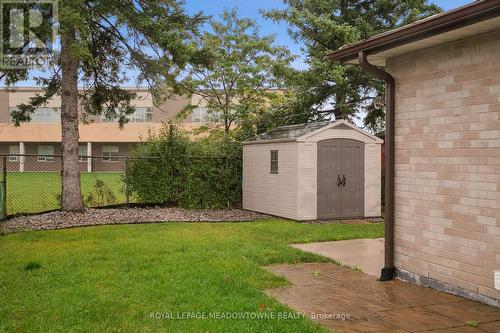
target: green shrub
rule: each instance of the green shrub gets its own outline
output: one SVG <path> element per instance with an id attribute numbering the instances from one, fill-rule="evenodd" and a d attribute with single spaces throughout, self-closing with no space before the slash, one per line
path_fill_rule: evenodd
<path id="1" fill-rule="evenodd" d="M 214 135 L 198 140 L 189 140 L 186 134 L 170 126 L 162 131 L 159 136 L 152 136 L 135 150 L 134 154 L 138 158 L 132 158 L 129 163 L 128 181 L 130 192 L 136 196 L 140 202 L 177 204 L 186 208 L 207 208 L 215 209 L 239 206 L 241 201 L 241 182 L 242 162 L 240 144 L 222 136 Z"/>
<path id="2" fill-rule="evenodd" d="M 181 189 L 181 168 L 186 164 L 189 141 L 184 133 L 171 127 L 163 129 L 158 136 L 151 135 L 145 143 L 138 145 L 132 155 L 138 158 L 130 158 L 128 168 L 128 180 L 129 191 L 137 196 L 140 202 L 153 203 L 176 202 L 178 194 Z"/>
<path id="3" fill-rule="evenodd" d="M 241 150 L 239 144 L 232 142 L 227 139 L 217 140 L 205 140 L 192 143 L 189 163 L 183 171 L 184 182 L 183 190 L 179 196 L 179 203 L 182 207 L 191 208 L 209 208 L 216 209 L 240 206 L 241 200 L 241 179 L 242 167 Z"/>
<path id="4" fill-rule="evenodd" d="M 82 195 L 84 202 L 87 207 L 93 207 L 109 205 L 117 204 L 118 201 L 112 188 L 101 179 L 96 179 L 94 184 L 93 191 L 88 193 L 87 195 Z"/>

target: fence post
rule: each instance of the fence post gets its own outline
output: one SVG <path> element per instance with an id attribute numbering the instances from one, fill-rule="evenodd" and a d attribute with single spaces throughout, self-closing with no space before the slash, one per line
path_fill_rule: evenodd
<path id="1" fill-rule="evenodd" d="M 127 156 L 125 159 L 125 187 L 126 203 L 128 206 L 129 202 L 129 160 Z"/>
<path id="2" fill-rule="evenodd" d="M 3 176 L 1 186 L 2 197 L 1 210 L 1 215 L 2 219 L 6 218 L 7 214 L 7 156 L 3 156 L 3 170 L 2 172 Z"/>

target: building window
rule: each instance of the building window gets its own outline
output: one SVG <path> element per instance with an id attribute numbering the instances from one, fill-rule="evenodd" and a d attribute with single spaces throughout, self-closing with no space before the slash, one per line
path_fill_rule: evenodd
<path id="1" fill-rule="evenodd" d="M 86 162 L 88 158 L 87 159 L 88 154 L 87 147 L 86 145 L 79 145 L 78 149 L 79 159 L 80 162 Z"/>
<path id="2" fill-rule="evenodd" d="M 18 162 L 19 160 L 19 156 L 17 156 L 19 153 L 19 146 L 17 145 L 12 145 L 10 146 L 9 147 L 9 154 L 13 154 L 15 156 L 9 156 L 8 159 L 9 162 Z"/>
<path id="3" fill-rule="evenodd" d="M 37 156 L 37 161 L 42 162 L 50 162 L 54 161 L 54 146 L 50 145 L 39 145 L 37 148 L 37 154 L 40 156 Z"/>
<path id="4" fill-rule="evenodd" d="M 119 147 L 117 146 L 103 146 L 102 153 L 102 160 L 104 161 L 108 161 L 115 162 L 119 160 Z"/>
<path id="5" fill-rule="evenodd" d="M 129 122 L 138 123 L 143 123 L 152 122 L 152 118 L 153 112 L 151 107 L 136 107 L 134 112 L 131 114 L 127 116 L 127 118 Z M 110 117 L 105 115 L 101 115 L 101 122 L 105 122 L 109 123 L 118 122 L 119 117 L 115 114 Z"/>
<path id="6" fill-rule="evenodd" d="M 135 107 L 135 112 L 128 116 L 129 121 L 132 122 L 151 122 L 152 120 L 152 108 L 148 107 L 137 107 L 136 109 Z"/>
<path id="7" fill-rule="evenodd" d="M 118 117 L 115 116 L 117 115 L 111 116 L 107 116 L 109 115 L 102 114 L 100 118 L 100 121 L 104 123 L 113 123 L 118 121 Z"/>
<path id="8" fill-rule="evenodd" d="M 270 162 L 270 173 L 274 174 L 278 174 L 278 150 L 271 150 L 270 153 L 271 157 Z"/>
<path id="9" fill-rule="evenodd" d="M 59 123 L 61 119 L 61 112 L 60 108 L 56 107 L 40 107 L 35 110 L 31 115 L 31 122 L 32 122 L 55 123 L 53 122 Z M 15 108 L 9 108 L 9 113 L 17 109 Z"/>
<path id="10" fill-rule="evenodd" d="M 191 116 L 191 121 L 194 123 L 203 123 L 216 122 L 218 121 L 220 117 L 219 116 L 220 114 L 216 112 L 209 112 L 209 109 L 206 107 L 197 107 L 192 111 Z"/>

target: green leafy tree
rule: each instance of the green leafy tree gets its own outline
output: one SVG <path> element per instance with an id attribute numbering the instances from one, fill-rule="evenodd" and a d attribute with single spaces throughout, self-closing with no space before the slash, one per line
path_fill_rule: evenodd
<path id="1" fill-rule="evenodd" d="M 221 16 L 222 22 L 211 20 L 211 31 L 206 32 L 196 40 L 196 47 L 205 50 L 210 56 L 211 62 L 203 64 L 194 64 L 190 65 L 185 78 L 181 84 L 188 94 L 198 94 L 206 104 L 213 118 L 223 124 L 225 133 L 229 132 L 231 126 L 264 111 L 272 99 L 276 97 L 276 90 L 284 86 L 284 78 L 290 71 L 290 64 L 293 58 L 285 47 L 273 46 L 274 36 L 260 36 L 256 22 L 250 19 L 238 18 L 236 10 L 229 10 L 225 10 Z M 188 111 L 193 109 L 196 105 L 191 105 Z"/>
<path id="2" fill-rule="evenodd" d="M 289 107 L 289 122 L 300 122 L 323 117 L 317 110 L 328 109 L 347 118 L 354 117 L 358 111 L 366 110 L 365 125 L 373 130 L 379 130 L 383 125 L 384 111 L 375 107 L 373 102 L 376 97 L 383 95 L 384 87 L 380 82 L 356 66 L 327 61 L 323 58 L 329 53 L 346 44 L 358 41 L 388 30 L 398 27 L 439 12 L 440 8 L 423 0 L 284 0 L 287 8 L 268 11 L 263 15 L 276 22 L 285 22 L 290 26 L 288 33 L 296 42 L 303 43 L 308 69 L 297 73 L 289 84 L 296 91 L 288 101 Z"/>
<path id="3" fill-rule="evenodd" d="M 29 102 L 18 106 L 17 110 L 11 114 L 14 124 L 19 126 L 23 122 L 29 122 L 35 109 L 46 104 L 54 95 L 60 95 L 62 100 L 61 124 L 62 128 L 62 187 L 61 206 L 63 210 L 73 211 L 83 209 L 80 187 L 80 175 L 78 163 L 79 116 L 78 105 L 80 100 L 85 115 L 96 115 L 103 114 L 110 118 L 116 118 L 121 125 L 127 122 L 127 118 L 134 110 L 130 103 L 135 94 L 119 87 L 130 78 L 126 73 L 131 73 L 136 76 L 137 83 L 147 83 L 156 98 L 174 84 L 178 75 L 188 62 L 204 59 L 203 54 L 194 49 L 191 40 L 196 35 L 199 25 L 206 19 L 200 14 L 189 16 L 183 10 L 184 1 L 178 0 L 65 0 L 59 2 L 59 15 L 60 49 L 53 54 L 56 65 L 50 70 L 42 72 L 25 69 L 0 70 L 6 84 L 11 85 L 21 80 L 32 79 L 44 87 L 43 92 L 30 99 Z M 79 92 L 78 86 L 86 88 Z"/>

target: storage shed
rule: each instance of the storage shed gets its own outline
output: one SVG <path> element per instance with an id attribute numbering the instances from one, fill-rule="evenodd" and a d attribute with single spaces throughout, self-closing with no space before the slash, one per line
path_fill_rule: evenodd
<path id="1" fill-rule="evenodd" d="M 313 123 L 279 127 L 255 137 L 243 143 L 243 208 L 246 209 L 297 220 L 306 220 L 340 218 L 377 217 L 381 215 L 381 174 L 380 157 L 382 140 L 343 120 L 332 122 Z"/>

